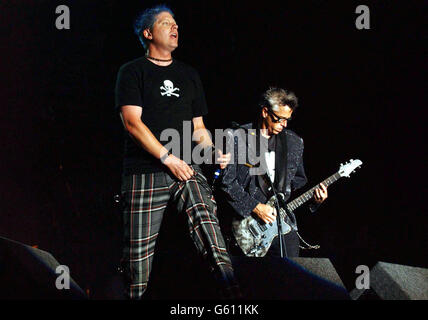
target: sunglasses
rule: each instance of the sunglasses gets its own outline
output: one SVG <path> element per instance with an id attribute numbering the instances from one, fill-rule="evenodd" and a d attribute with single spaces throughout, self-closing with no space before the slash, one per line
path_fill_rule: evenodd
<path id="1" fill-rule="evenodd" d="M 267 110 L 271 118 L 274 123 L 284 123 L 291 120 L 292 118 L 293 117 L 285 118 L 281 117 L 276 114 L 271 110 L 268 107 Z"/>

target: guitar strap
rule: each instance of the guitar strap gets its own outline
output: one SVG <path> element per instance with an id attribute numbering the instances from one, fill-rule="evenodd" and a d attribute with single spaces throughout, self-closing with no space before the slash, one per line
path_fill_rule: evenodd
<path id="1" fill-rule="evenodd" d="M 286 194 L 286 183 L 287 171 L 288 153 L 287 134 L 281 133 L 273 136 L 269 139 L 275 139 L 275 175 L 274 186 L 278 192 L 282 192 L 282 193 Z"/>

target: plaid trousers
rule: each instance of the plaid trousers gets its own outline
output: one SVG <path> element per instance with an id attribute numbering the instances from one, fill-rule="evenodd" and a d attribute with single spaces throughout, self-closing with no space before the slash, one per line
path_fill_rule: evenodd
<path id="1" fill-rule="evenodd" d="M 123 217 L 124 227 L 124 241 L 122 263 L 125 275 L 125 293 L 129 299 L 140 299 L 146 290 L 151 271 L 156 242 L 165 210 L 169 205 L 173 205 L 178 212 L 186 214 L 190 236 L 197 249 L 209 262 L 214 276 L 219 282 L 220 286 L 233 297 L 233 292 L 240 292 L 234 277 L 232 265 L 219 225 L 217 215 L 217 208 L 212 195 L 212 191 L 199 166 L 193 165 L 196 175 L 189 180 L 182 182 L 175 179 L 165 172 L 123 176 L 121 192 L 124 203 Z"/>

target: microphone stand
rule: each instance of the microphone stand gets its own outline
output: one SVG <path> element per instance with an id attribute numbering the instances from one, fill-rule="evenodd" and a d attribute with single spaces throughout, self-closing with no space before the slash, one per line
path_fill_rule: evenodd
<path id="1" fill-rule="evenodd" d="M 281 258 L 287 257 L 287 252 L 285 244 L 283 241 L 282 232 L 282 223 L 281 219 L 282 219 L 280 212 L 279 200 L 279 196 L 276 191 L 272 182 L 268 174 L 266 172 L 265 176 L 275 196 L 275 205 L 277 212 L 277 220 L 276 218 L 277 223 L 278 233 L 278 237 L 280 248 L 280 254 Z"/>

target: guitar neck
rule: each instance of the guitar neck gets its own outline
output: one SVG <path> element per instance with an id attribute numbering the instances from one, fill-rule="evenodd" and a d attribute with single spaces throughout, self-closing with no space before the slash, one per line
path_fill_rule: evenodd
<path id="1" fill-rule="evenodd" d="M 287 204 L 287 209 L 291 211 L 293 211 L 311 199 L 312 199 L 314 193 L 316 188 L 320 185 L 317 185 L 312 188 L 297 198 Z M 328 187 L 329 186 L 341 178 L 341 175 L 337 172 L 320 183 L 322 183 Z"/>

